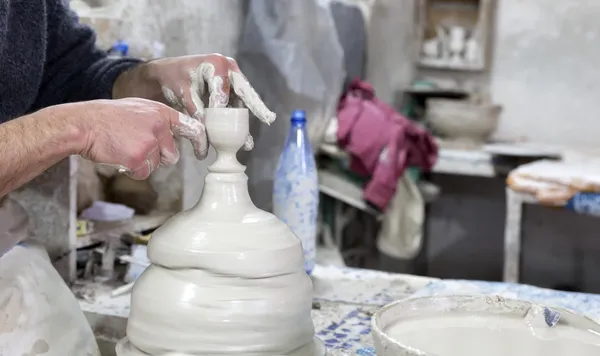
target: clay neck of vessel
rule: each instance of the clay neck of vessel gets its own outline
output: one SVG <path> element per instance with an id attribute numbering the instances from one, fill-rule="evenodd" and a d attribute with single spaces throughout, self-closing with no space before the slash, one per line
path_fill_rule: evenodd
<path id="1" fill-rule="evenodd" d="M 231 220 L 228 218 L 238 219 L 242 215 L 256 208 L 250 197 L 247 185 L 248 178 L 245 172 L 246 167 L 239 163 L 236 156 L 237 147 L 233 145 L 217 145 L 217 159 L 212 165 L 207 168 L 209 172 L 205 178 L 205 185 L 200 199 L 194 210 L 198 213 L 216 215 L 215 218 L 219 220 Z"/>
<path id="2" fill-rule="evenodd" d="M 237 145 L 233 144 L 224 144 L 222 143 L 218 145 L 213 144 L 213 146 L 217 152 L 217 159 L 212 165 L 208 167 L 209 174 L 224 174 L 222 175 L 240 173 L 247 179 L 246 175 L 244 174 L 246 167 L 239 163 L 236 154 L 238 149 Z"/>
<path id="3" fill-rule="evenodd" d="M 251 200 L 247 186 L 247 176 L 243 171 L 240 173 L 219 173 L 211 172 L 206 176 L 204 189 L 201 197 L 197 205 L 193 208 L 196 212 L 204 214 L 215 214 L 217 219 L 222 220 L 245 213 L 256 208 Z"/>
<path id="4" fill-rule="evenodd" d="M 236 156 L 237 151 L 243 146 L 248 136 L 249 127 L 248 120 L 248 111 L 244 109 L 206 109 L 205 123 L 210 144 L 217 151 L 217 159 L 208 169 L 209 173 L 205 176 L 205 185 L 200 199 L 197 205 L 192 209 L 195 214 L 210 215 L 211 221 L 234 221 L 247 220 L 247 214 L 257 210 L 250 198 L 247 185 L 248 178 L 245 173 L 246 167 L 239 163 Z"/>

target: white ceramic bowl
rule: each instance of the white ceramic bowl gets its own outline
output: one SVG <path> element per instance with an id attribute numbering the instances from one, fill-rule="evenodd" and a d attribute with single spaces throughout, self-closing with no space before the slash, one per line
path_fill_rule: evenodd
<path id="1" fill-rule="evenodd" d="M 426 105 L 426 117 L 427 121 L 435 133 L 451 141 L 463 141 L 475 143 L 482 143 L 488 140 L 497 127 L 502 107 L 497 105 L 485 105 L 477 104 L 464 100 L 438 99 L 428 99 Z"/>
<path id="2" fill-rule="evenodd" d="M 551 309 L 529 302 L 482 295 L 480 296 L 444 296 L 407 299 L 392 303 L 379 310 L 372 318 L 372 334 L 378 356 L 494 356 L 499 355 L 522 356 L 587 356 L 600 355 L 600 325 L 587 317 L 558 308 Z M 571 340 L 572 332 L 579 336 L 583 335 L 585 342 Z M 392 332 L 391 326 L 401 327 Z M 509 322 L 497 324 L 497 320 Z"/>

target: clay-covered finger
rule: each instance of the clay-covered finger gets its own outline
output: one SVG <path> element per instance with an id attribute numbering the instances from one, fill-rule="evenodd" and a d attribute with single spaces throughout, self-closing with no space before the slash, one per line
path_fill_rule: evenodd
<path id="1" fill-rule="evenodd" d="M 208 87 L 209 93 L 209 108 L 222 108 L 227 107 L 229 99 L 230 84 L 226 68 L 219 68 L 219 71 L 224 73 L 217 73 L 217 68 L 214 63 L 205 62 L 200 65 L 199 70 L 203 77 L 204 81 Z"/>
<path id="2" fill-rule="evenodd" d="M 233 108 L 246 108 L 246 107 L 243 101 L 237 96 L 233 90 L 230 91 L 229 102 L 229 106 Z"/>
<path id="3" fill-rule="evenodd" d="M 203 128 L 201 137 L 200 137 L 196 139 L 190 139 L 190 141 L 193 147 L 195 156 L 199 160 L 203 160 L 207 157 L 208 153 L 208 141 L 206 133 L 206 132 Z"/>
<path id="4" fill-rule="evenodd" d="M 166 166 L 167 165 L 172 165 L 177 163 L 180 157 L 180 154 L 178 150 L 174 139 L 170 132 L 168 132 L 160 137 L 159 136 L 159 141 L 160 165 Z"/>
<path id="5" fill-rule="evenodd" d="M 178 118 L 171 121 L 171 132 L 178 137 L 184 138 L 190 141 L 193 147 L 195 156 L 200 160 L 206 158 L 208 151 L 208 145 L 206 131 L 204 125 L 198 120 L 192 118 L 181 113 L 179 113 Z"/>
<path id="6" fill-rule="evenodd" d="M 191 84 L 189 89 L 185 94 L 185 107 L 189 115 L 199 120 L 203 120 L 205 109 L 204 104 L 201 98 L 202 98 L 206 84 L 204 81 L 204 77 L 199 69 L 190 73 L 190 78 Z"/>
<path id="7" fill-rule="evenodd" d="M 165 99 L 169 106 L 178 111 L 183 111 L 184 107 L 182 102 L 182 98 L 178 97 L 172 89 L 168 87 L 164 86 L 161 89 L 161 90 Z"/>
<path id="8" fill-rule="evenodd" d="M 238 97 L 232 92 L 230 93 L 229 104 L 230 102 L 230 107 L 239 108 L 244 108 L 245 106 L 242 100 Z M 254 145 L 254 141 L 252 136 L 249 133 L 248 136 L 243 147 L 244 151 L 249 151 L 253 149 Z"/>
<path id="9" fill-rule="evenodd" d="M 243 148 L 245 151 L 249 151 L 253 149 L 254 145 L 254 141 L 252 136 L 249 134 L 247 137 L 247 138 L 243 147 Z"/>
<path id="10" fill-rule="evenodd" d="M 245 108 L 245 106 L 242 100 L 232 91 L 230 92 L 229 103 L 230 107 L 237 108 Z M 254 145 L 254 141 L 252 136 L 249 133 L 248 136 L 243 147 L 244 151 L 249 151 L 253 149 Z"/>
<path id="11" fill-rule="evenodd" d="M 231 86 L 236 95 L 240 98 L 249 110 L 253 112 L 256 117 L 261 121 L 267 124 L 270 124 L 275 121 L 276 117 L 275 113 L 274 113 L 268 109 L 258 94 L 241 73 L 236 71 L 230 71 L 229 76 Z"/>

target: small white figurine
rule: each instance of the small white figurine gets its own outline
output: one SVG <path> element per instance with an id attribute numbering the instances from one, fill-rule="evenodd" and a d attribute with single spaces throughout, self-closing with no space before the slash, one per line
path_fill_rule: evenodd
<path id="1" fill-rule="evenodd" d="M 452 26 L 449 31 L 449 40 L 450 58 L 450 62 L 455 65 L 460 65 L 463 61 L 462 55 L 465 48 L 466 36 L 466 30 L 462 27 L 456 26 Z"/>
<path id="2" fill-rule="evenodd" d="M 441 26 L 437 26 L 435 30 L 436 30 L 436 36 L 439 42 L 441 49 L 441 57 L 444 62 L 446 62 L 449 60 L 450 56 L 449 44 L 448 37 L 446 30 Z"/>
<path id="3" fill-rule="evenodd" d="M 465 45 L 465 60 L 470 63 L 477 63 L 479 60 L 480 55 L 479 51 L 480 49 L 479 45 L 474 37 L 470 37 L 467 41 Z"/>
<path id="4" fill-rule="evenodd" d="M 437 38 L 433 38 L 428 40 L 424 42 L 423 47 L 423 54 L 428 58 L 438 59 L 440 56 L 440 42 Z"/>

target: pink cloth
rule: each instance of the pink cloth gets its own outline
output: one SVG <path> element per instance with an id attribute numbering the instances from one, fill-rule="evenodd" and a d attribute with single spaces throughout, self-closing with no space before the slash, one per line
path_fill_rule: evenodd
<path id="1" fill-rule="evenodd" d="M 397 181 L 401 177 L 408 166 L 417 166 L 426 171 L 430 171 L 437 159 L 438 149 L 433 137 L 424 129 L 395 111 L 394 109 L 375 97 L 374 89 L 369 83 L 355 80 L 341 99 L 338 109 L 338 128 L 337 135 L 338 145 L 351 155 L 351 170 L 361 175 L 371 177 L 365 188 L 364 199 L 382 210 L 386 208 L 395 193 Z"/>

